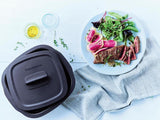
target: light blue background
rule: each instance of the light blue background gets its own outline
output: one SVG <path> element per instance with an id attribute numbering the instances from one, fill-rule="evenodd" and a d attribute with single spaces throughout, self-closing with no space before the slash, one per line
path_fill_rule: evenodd
<path id="1" fill-rule="evenodd" d="M 6 66 L 19 55 L 23 52 L 36 45 L 41 44 L 48 44 L 62 52 L 67 59 L 70 60 L 70 56 L 74 58 L 74 63 L 71 64 L 74 70 L 86 64 L 82 54 L 80 45 L 81 43 L 81 34 L 86 24 L 90 18 L 94 16 L 107 10 L 118 10 L 133 13 L 139 18 L 145 29 L 147 37 L 152 38 L 156 38 L 157 41 L 159 41 L 159 30 L 160 26 L 159 22 L 160 16 L 160 10 L 159 6 L 160 4 L 159 0 L 24 0 L 0 0 L 0 58 L 0 75 L 1 75 Z M 151 98 L 144 100 L 133 102 L 133 104 L 127 108 L 118 111 L 113 113 L 108 113 L 104 114 L 102 120 L 160 120 L 160 98 L 158 95 L 157 97 Z M 58 14 L 60 18 L 60 24 L 57 30 L 57 38 L 62 37 L 69 47 L 69 50 L 67 51 L 60 46 L 56 48 L 53 43 L 53 32 L 47 32 L 41 25 L 41 19 L 42 15 L 49 12 L 54 12 Z M 15 110 L 7 100 L 3 92 L 2 86 L 0 83 L 0 120 L 32 120 L 29 118 L 27 118 Z M 36 120 L 79 120 L 74 114 L 65 108 L 61 105 L 48 114 L 42 117 Z M 24 29 L 26 25 L 33 22 L 39 24 L 42 30 L 42 37 L 38 40 L 31 40 L 27 39 L 24 35 Z M 12 50 L 16 47 L 16 41 L 20 41 L 26 43 L 24 48 L 21 45 L 17 51 Z"/>

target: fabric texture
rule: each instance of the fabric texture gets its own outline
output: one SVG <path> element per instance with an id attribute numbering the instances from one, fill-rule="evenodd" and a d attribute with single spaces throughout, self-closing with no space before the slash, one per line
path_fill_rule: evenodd
<path id="1" fill-rule="evenodd" d="M 131 71 L 127 73 L 115 76 L 106 75 L 98 73 L 88 66 L 83 67 L 75 71 L 74 73 L 76 81 L 76 85 L 74 90 L 70 97 L 62 104 L 66 107 L 72 111 L 83 120 L 97 120 L 100 115 L 105 112 L 117 110 L 127 106 L 134 100 L 140 99 L 160 94 L 160 60 L 159 51 L 160 53 L 160 48 L 156 42 L 148 39 L 147 42 L 146 50 L 143 58 L 139 64 L 138 66 Z"/>

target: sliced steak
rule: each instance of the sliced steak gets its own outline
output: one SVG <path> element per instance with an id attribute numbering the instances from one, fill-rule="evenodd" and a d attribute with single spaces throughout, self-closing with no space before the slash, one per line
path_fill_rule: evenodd
<path id="1" fill-rule="evenodd" d="M 128 59 L 126 64 L 130 64 L 131 60 L 132 52 L 131 48 L 128 52 Z"/>
<path id="2" fill-rule="evenodd" d="M 135 60 L 136 58 L 136 56 L 134 48 L 135 45 L 133 43 L 130 47 L 130 48 L 132 52 L 131 60 Z"/>
<path id="3" fill-rule="evenodd" d="M 125 55 L 122 60 L 122 62 L 123 60 L 125 64 L 126 63 L 127 65 L 129 53 L 130 48 L 127 46 L 126 45 L 126 50 Z"/>
<path id="4" fill-rule="evenodd" d="M 125 63 L 127 63 L 128 57 L 125 55 L 122 61 Z"/>
<path id="5" fill-rule="evenodd" d="M 125 46 L 123 52 L 123 53 L 119 60 L 123 60 L 124 59 L 127 47 L 128 46 Z"/>
<path id="6" fill-rule="evenodd" d="M 118 60 L 122 55 L 124 49 L 124 45 L 120 45 L 122 46 L 118 46 L 102 51 L 101 51 L 95 55 L 94 64 L 99 64 L 104 63 L 105 59 L 109 56 L 108 60 Z"/>
<path id="7" fill-rule="evenodd" d="M 123 53 L 119 60 L 125 61 L 123 60 L 127 59 L 127 55 L 129 48 L 128 46 L 125 46 Z"/>
<path id="8" fill-rule="evenodd" d="M 138 53 L 140 50 L 140 40 L 138 36 L 136 36 L 134 41 L 135 49 L 135 53 Z"/>
<path id="9" fill-rule="evenodd" d="M 131 46 L 126 46 L 124 45 L 118 46 L 111 48 L 98 51 L 97 54 L 95 54 L 94 64 L 100 64 L 102 63 L 103 65 L 103 62 L 104 64 L 106 57 L 108 61 L 119 60 L 124 61 L 124 63 L 129 64 L 130 64 L 131 61 L 136 59 L 136 52 L 137 54 L 140 50 L 140 40 L 138 36 L 136 36 L 134 42 L 134 44 L 129 45 Z"/>

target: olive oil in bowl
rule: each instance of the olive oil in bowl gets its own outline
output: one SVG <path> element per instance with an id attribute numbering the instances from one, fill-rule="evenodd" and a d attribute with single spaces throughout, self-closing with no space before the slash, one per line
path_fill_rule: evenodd
<path id="1" fill-rule="evenodd" d="M 38 39 L 39 38 L 41 34 L 40 29 L 37 24 L 31 24 L 27 25 L 27 27 L 25 29 L 25 36 L 31 39 Z"/>

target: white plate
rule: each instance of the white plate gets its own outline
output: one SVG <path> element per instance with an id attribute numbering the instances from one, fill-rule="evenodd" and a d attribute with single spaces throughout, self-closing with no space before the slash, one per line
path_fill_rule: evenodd
<path id="1" fill-rule="evenodd" d="M 85 38 L 87 33 L 88 33 L 88 30 L 93 26 L 91 22 L 98 21 L 102 17 L 104 13 L 102 13 L 98 15 L 97 15 L 90 20 L 89 21 L 85 27 L 82 33 L 81 42 L 81 46 L 82 52 L 90 67 L 94 69 L 96 71 L 103 74 L 113 75 L 117 75 L 125 73 L 130 71 L 138 65 L 138 64 L 141 60 L 144 54 L 146 47 L 146 38 L 145 33 L 143 28 L 139 22 L 134 15 L 130 14 L 131 13 L 126 13 L 118 11 L 112 11 L 118 13 L 121 15 L 125 15 L 128 14 L 130 18 L 131 17 L 133 18 L 130 20 L 136 23 L 136 27 L 137 27 L 139 31 L 136 35 L 140 37 L 140 43 L 141 41 L 140 47 L 140 51 L 137 55 L 136 53 L 137 59 L 130 62 L 132 63 L 129 65 L 124 65 L 122 64 L 121 66 L 111 67 L 107 65 L 109 64 L 93 64 L 94 58 L 94 57 L 91 52 L 90 53 L 87 49 L 87 43 Z"/>

